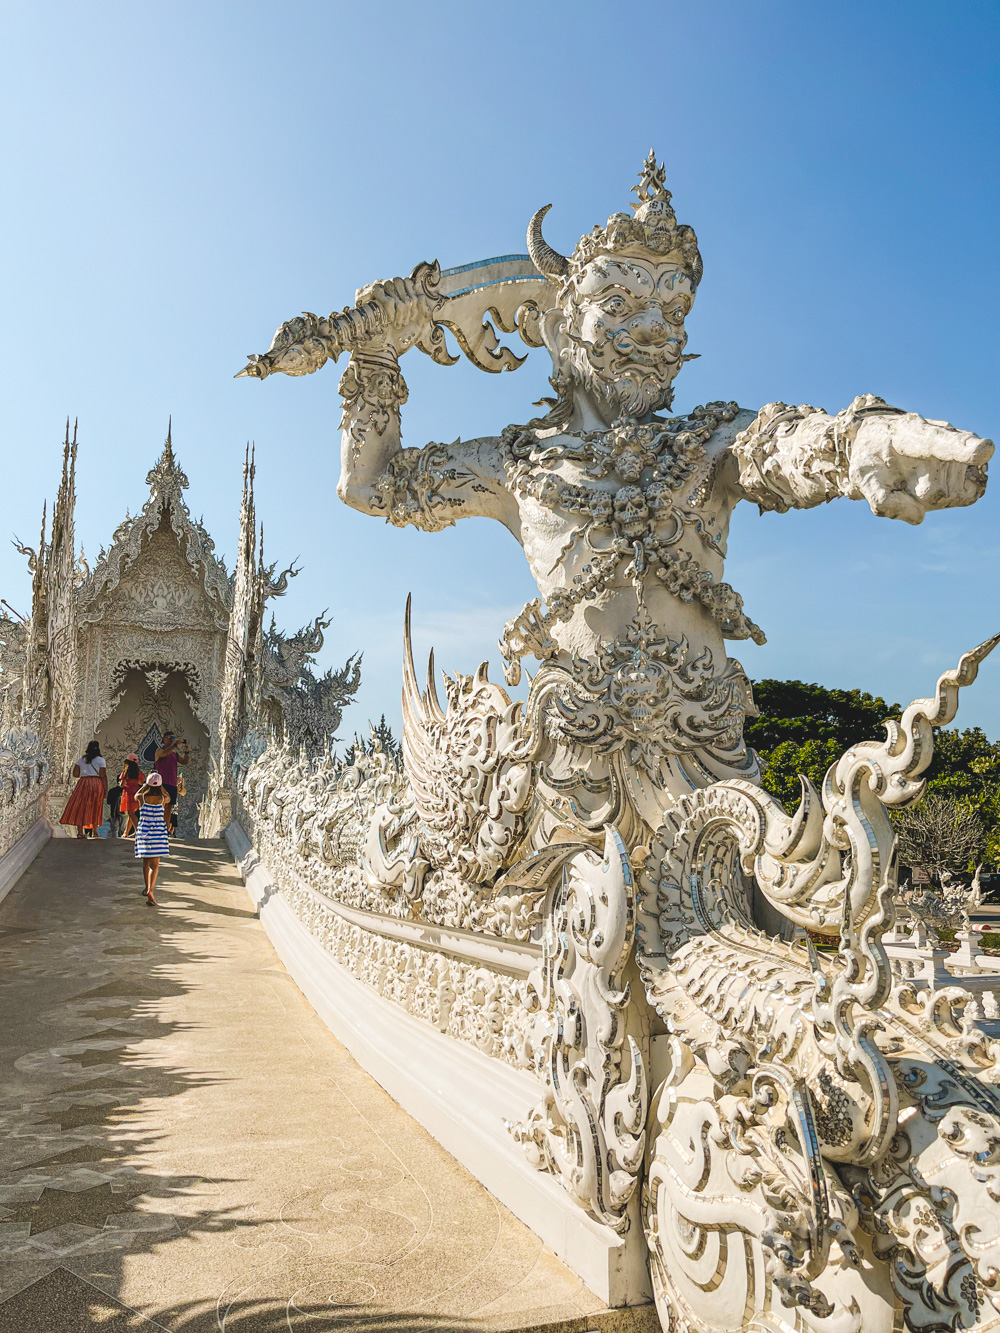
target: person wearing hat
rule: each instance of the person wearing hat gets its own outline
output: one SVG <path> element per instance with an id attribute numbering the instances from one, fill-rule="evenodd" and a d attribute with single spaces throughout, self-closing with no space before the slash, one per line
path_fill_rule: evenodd
<path id="1" fill-rule="evenodd" d="M 161 774 L 152 771 L 136 795 L 139 810 L 135 841 L 135 857 L 142 860 L 143 877 L 145 886 L 143 892 L 149 905 L 157 906 L 154 891 L 161 857 L 169 855 L 167 828 L 170 803 Z"/>
<path id="2" fill-rule="evenodd" d="M 126 815 L 127 825 L 124 837 L 132 837 L 135 833 L 139 806 L 136 795 L 146 778 L 139 766 L 137 753 L 130 753 L 126 758 L 119 779 L 121 789 L 120 812 Z"/>

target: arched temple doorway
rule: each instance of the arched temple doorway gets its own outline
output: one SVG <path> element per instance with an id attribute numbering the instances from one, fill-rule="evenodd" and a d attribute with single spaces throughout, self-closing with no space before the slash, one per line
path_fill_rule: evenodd
<path id="1" fill-rule="evenodd" d="M 199 802 L 204 798 L 209 768 L 209 739 L 207 729 L 193 711 L 198 704 L 196 671 L 191 664 L 130 661 L 120 663 L 116 678 L 117 691 L 112 711 L 98 726 L 96 734 L 113 775 L 117 776 L 126 755 L 131 752 L 139 753 L 143 772 L 149 772 L 156 749 L 167 731 L 172 731 L 180 738 L 186 738 L 190 746 L 191 762 L 183 771 L 187 793 L 179 801 L 179 834 L 183 837 L 198 837 Z"/>

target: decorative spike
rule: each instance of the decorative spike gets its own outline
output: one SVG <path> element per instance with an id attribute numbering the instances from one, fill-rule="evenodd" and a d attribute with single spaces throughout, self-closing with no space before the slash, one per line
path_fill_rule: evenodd
<path id="1" fill-rule="evenodd" d="M 436 687 L 435 654 L 432 648 L 428 658 L 427 681 L 427 710 L 440 722 L 445 722 L 446 715 L 441 706 Z"/>
<path id="2" fill-rule="evenodd" d="M 413 658 L 411 636 L 411 622 L 412 594 L 408 594 L 405 608 L 404 619 L 403 684 L 403 708 L 405 713 L 409 707 L 416 707 L 420 700 L 420 693 L 417 685 Z"/>

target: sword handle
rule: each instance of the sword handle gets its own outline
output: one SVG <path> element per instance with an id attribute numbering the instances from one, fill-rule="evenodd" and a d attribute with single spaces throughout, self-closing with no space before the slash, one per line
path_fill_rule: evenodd
<path id="1" fill-rule="evenodd" d="M 329 360 L 336 361 L 340 353 L 366 349 L 374 343 L 392 342 L 397 355 L 416 344 L 437 360 L 454 361 L 444 350 L 443 332 L 434 325 L 434 316 L 444 301 L 436 289 L 441 270 L 437 263 L 420 263 L 407 278 L 395 278 L 371 284 L 359 291 L 357 304 L 323 318 L 307 311 L 279 327 L 266 354 L 250 354 L 247 366 L 235 376 L 263 379 L 275 372 L 296 376 L 314 373 Z"/>

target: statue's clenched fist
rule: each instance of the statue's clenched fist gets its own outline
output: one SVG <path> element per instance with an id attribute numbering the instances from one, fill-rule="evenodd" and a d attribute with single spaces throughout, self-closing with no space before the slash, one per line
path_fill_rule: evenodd
<path id="1" fill-rule="evenodd" d="M 994 443 L 940 421 L 928 420 L 913 413 L 869 416 L 859 425 L 850 452 L 848 476 L 857 498 L 865 498 L 876 515 L 901 519 L 917 525 L 929 509 L 971 505 L 983 495 L 986 484 L 986 465 L 993 453 Z"/>

